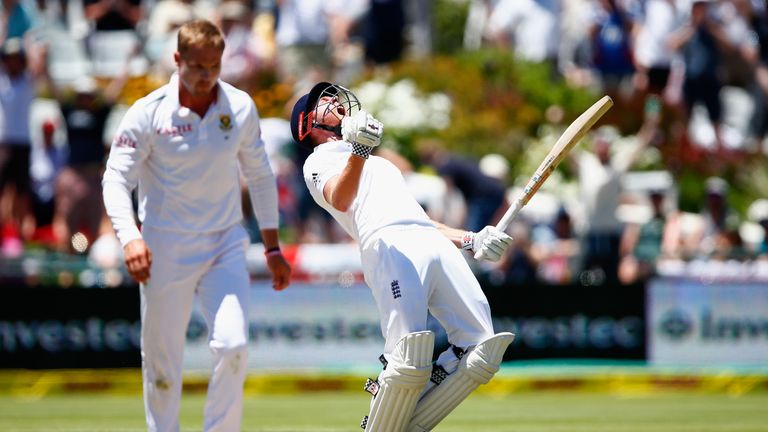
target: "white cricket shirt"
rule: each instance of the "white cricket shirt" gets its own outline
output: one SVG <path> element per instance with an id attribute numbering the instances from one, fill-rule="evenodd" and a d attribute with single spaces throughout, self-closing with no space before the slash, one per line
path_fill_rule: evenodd
<path id="1" fill-rule="evenodd" d="M 361 249 L 365 249 L 368 242 L 377 231 L 386 227 L 401 225 L 418 225 L 434 227 L 432 222 L 410 192 L 399 169 L 386 159 L 371 155 L 364 165 L 359 184 L 357 195 L 349 209 L 345 212 L 338 211 L 324 199 L 323 189 L 327 181 L 342 172 L 351 153 L 352 146 L 344 141 L 335 141 L 318 145 L 305 162 L 303 169 L 305 182 L 314 200 L 334 217 L 348 234 L 361 245 Z"/>
<path id="2" fill-rule="evenodd" d="M 277 194 L 275 179 L 269 164 L 260 134 L 259 116 L 250 95 L 222 81 L 218 81 L 218 97 L 202 118 L 188 108 L 180 106 L 178 76 L 174 74 L 169 83 L 136 102 L 125 114 L 114 137 L 103 180 L 104 204 L 122 244 L 141 237 L 133 217 L 131 192 L 138 184 L 139 218 L 146 226 L 164 230 L 186 232 L 210 232 L 222 230 L 240 222 L 242 218 L 240 183 L 240 172 L 247 183 L 260 229 L 273 229 L 278 227 Z"/>
<path id="3" fill-rule="evenodd" d="M 577 157 L 579 167 L 578 171 L 581 202 L 585 211 L 585 228 L 599 232 L 618 232 L 624 224 L 618 218 L 616 211 L 620 202 L 622 191 L 621 180 L 626 167 L 620 163 L 620 158 L 613 157 L 609 164 L 604 165 L 592 152 L 583 151 Z"/>

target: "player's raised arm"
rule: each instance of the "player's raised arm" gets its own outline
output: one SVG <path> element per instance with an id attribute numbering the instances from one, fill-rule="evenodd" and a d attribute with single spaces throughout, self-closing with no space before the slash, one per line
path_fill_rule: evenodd
<path id="1" fill-rule="evenodd" d="M 341 174 L 330 179 L 326 184 L 323 191 L 324 196 L 329 203 L 339 211 L 346 212 L 349 208 L 357 195 L 360 177 L 364 164 L 376 146 L 380 144 L 381 137 L 383 130 L 383 125 L 370 114 L 362 110 L 351 116 L 344 117 L 341 123 L 342 138 L 353 145 L 352 151 Z"/>

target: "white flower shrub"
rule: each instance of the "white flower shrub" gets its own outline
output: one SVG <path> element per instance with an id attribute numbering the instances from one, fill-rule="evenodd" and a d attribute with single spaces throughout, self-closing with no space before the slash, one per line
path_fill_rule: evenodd
<path id="1" fill-rule="evenodd" d="M 448 96 L 442 93 L 423 94 L 418 89 L 413 81 L 408 79 L 403 79 L 391 85 L 376 81 L 369 81 L 352 90 L 358 97 L 364 108 L 385 124 L 385 130 L 443 129 L 449 126 L 452 102 Z"/>

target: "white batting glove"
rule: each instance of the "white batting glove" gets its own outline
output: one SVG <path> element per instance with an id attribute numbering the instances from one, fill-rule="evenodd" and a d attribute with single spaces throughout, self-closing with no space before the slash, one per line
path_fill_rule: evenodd
<path id="1" fill-rule="evenodd" d="M 490 225 L 483 228 L 479 233 L 467 232 L 462 240 L 463 248 L 474 252 L 474 258 L 478 260 L 482 259 L 494 262 L 499 261 L 512 241 L 512 237 Z"/>
<path id="2" fill-rule="evenodd" d="M 374 118 L 372 115 L 363 110 L 359 110 L 356 114 L 342 118 L 342 138 L 353 145 L 353 154 L 367 159 L 373 148 L 379 145 L 384 128 L 382 123 Z"/>

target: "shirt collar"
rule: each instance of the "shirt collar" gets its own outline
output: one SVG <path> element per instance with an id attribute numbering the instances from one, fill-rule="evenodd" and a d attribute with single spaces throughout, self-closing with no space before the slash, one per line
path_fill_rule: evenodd
<path id="1" fill-rule="evenodd" d="M 342 152 L 351 151 L 352 147 L 350 144 L 342 140 L 337 140 L 335 141 L 327 142 L 319 145 L 315 147 L 314 152 Z"/>
<path id="2" fill-rule="evenodd" d="M 178 73 L 174 72 L 171 76 L 168 84 L 166 88 L 166 100 L 177 114 L 182 108 L 179 98 L 179 88 L 180 84 L 179 80 Z M 226 98 L 226 94 L 223 88 L 224 82 L 219 79 L 217 81 L 217 97 L 212 106 L 217 111 L 220 113 L 230 111 L 228 98 Z"/>

